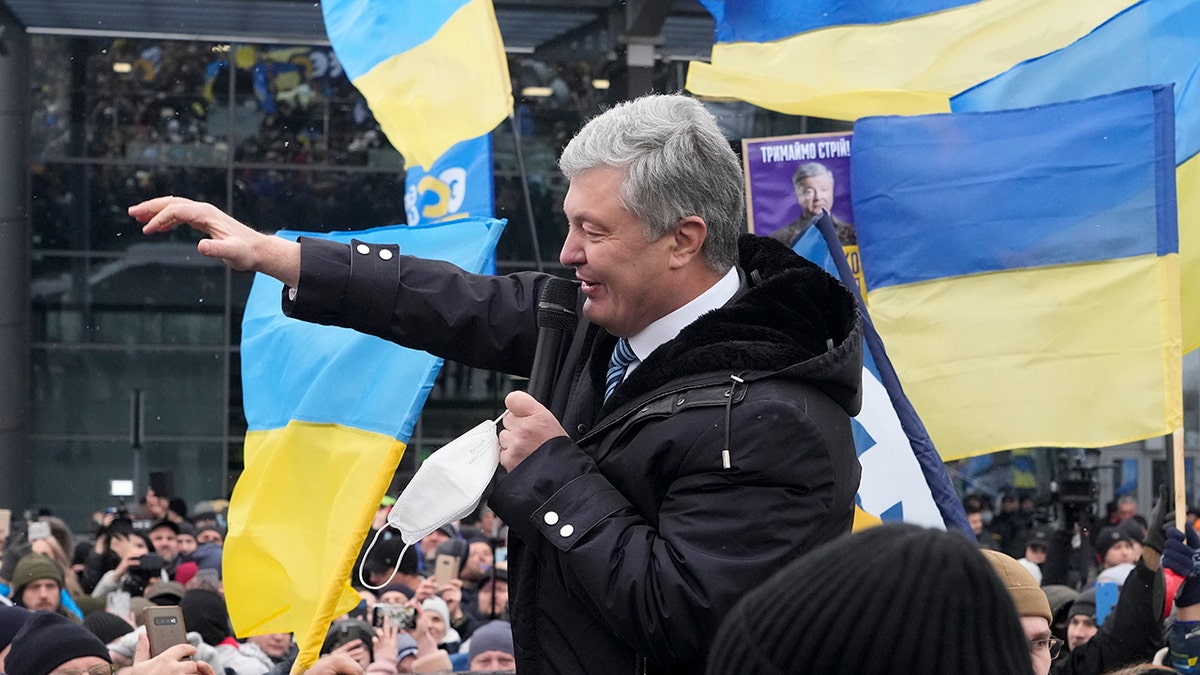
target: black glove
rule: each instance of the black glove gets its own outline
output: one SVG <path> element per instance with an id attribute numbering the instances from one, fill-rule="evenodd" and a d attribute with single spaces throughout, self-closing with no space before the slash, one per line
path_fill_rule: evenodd
<path id="1" fill-rule="evenodd" d="M 1148 531 L 1142 545 L 1148 547 L 1162 554 L 1164 553 L 1164 528 L 1173 524 L 1174 512 L 1168 509 L 1169 502 L 1166 489 L 1160 485 L 1158 489 L 1158 496 L 1148 522 Z M 1182 542 L 1182 535 L 1179 540 Z"/>

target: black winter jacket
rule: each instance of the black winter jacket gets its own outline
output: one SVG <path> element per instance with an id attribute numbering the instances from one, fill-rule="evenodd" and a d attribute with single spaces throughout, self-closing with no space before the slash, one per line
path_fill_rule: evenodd
<path id="1" fill-rule="evenodd" d="M 728 609 L 745 593 L 799 554 L 849 531 L 860 473 L 849 422 L 861 404 L 861 329 L 853 297 L 841 284 L 776 241 L 746 235 L 739 242 L 742 291 L 725 306 L 704 315 L 648 356 L 602 404 L 604 373 L 615 338 L 582 317 L 563 359 L 550 408 L 570 435 L 547 442 L 498 483 L 488 503 L 509 527 L 510 605 L 520 673 L 703 673 L 707 647 Z M 302 238 L 301 280 L 294 303 L 284 296 L 285 311 L 296 318 L 349 327 L 477 367 L 528 376 L 536 343 L 536 303 L 547 275 L 521 273 L 500 277 L 472 275 L 444 263 L 394 255 L 385 261 L 372 243 L 361 254 L 343 245 Z"/>

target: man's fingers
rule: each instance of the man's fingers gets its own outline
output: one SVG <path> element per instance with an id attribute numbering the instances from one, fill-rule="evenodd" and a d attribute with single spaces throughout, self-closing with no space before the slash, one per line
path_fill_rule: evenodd
<path id="1" fill-rule="evenodd" d="M 145 222 L 161 211 L 175 199 L 173 196 L 166 196 L 147 200 L 135 205 L 128 207 L 127 211 L 130 216 L 141 222 Z"/>
<path id="2" fill-rule="evenodd" d="M 517 390 L 509 393 L 505 398 L 505 405 L 510 414 L 516 417 L 525 417 L 534 413 L 540 409 L 544 408 L 535 398 L 526 392 Z"/>
<path id="3" fill-rule="evenodd" d="M 134 657 L 134 663 L 140 663 L 150 658 L 150 652 L 147 635 L 142 631 L 138 636 L 138 641 Z"/>
<path id="4" fill-rule="evenodd" d="M 167 660 L 175 661 L 179 661 L 192 656 L 197 652 L 196 648 L 190 644 L 185 643 L 174 645 L 168 648 L 158 656 Z"/>

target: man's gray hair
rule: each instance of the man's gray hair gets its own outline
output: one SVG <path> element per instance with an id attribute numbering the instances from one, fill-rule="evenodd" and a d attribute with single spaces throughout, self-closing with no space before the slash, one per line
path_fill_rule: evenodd
<path id="1" fill-rule="evenodd" d="M 792 179 L 794 187 L 799 187 L 802 181 L 808 178 L 825 175 L 833 175 L 831 170 L 823 164 L 816 162 L 807 162 L 799 166 L 794 173 Z"/>
<path id="2" fill-rule="evenodd" d="M 588 122 L 565 147 L 559 162 L 560 171 L 570 180 L 591 169 L 607 166 L 624 170 L 619 197 L 623 207 L 644 221 L 648 239 L 655 241 L 670 233 L 682 217 L 699 216 L 707 224 L 707 234 L 702 250 L 705 261 L 715 272 L 725 273 L 737 262 L 737 241 L 745 215 L 743 178 L 739 162 L 712 115 L 695 99 L 682 95 L 650 95 L 620 104 Z"/>

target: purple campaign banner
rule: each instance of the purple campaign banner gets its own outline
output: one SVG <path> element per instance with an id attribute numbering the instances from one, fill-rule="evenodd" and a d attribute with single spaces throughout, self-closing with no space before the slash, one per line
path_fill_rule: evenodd
<path id="1" fill-rule="evenodd" d="M 800 167 L 805 166 L 805 173 L 824 173 L 826 178 L 814 176 L 802 181 L 811 186 L 812 191 L 818 193 L 815 200 L 810 199 L 810 205 L 823 206 L 838 220 L 848 225 L 853 223 L 850 194 L 850 166 L 851 132 L 821 133 L 743 140 L 743 153 L 748 199 L 749 231 L 765 236 L 796 222 L 806 215 L 819 215 L 820 209 L 805 215 L 793 179 Z M 832 178 L 832 199 L 828 192 L 828 178 Z"/>

